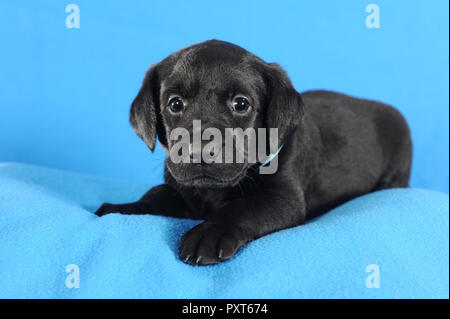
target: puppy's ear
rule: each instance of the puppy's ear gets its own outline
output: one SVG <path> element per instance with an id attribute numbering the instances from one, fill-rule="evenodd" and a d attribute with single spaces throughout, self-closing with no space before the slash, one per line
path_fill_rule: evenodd
<path id="1" fill-rule="evenodd" d="M 266 112 L 266 122 L 267 128 L 278 128 L 278 146 L 285 142 L 289 134 L 293 132 L 300 123 L 305 111 L 305 107 L 301 95 L 296 91 L 286 73 L 278 64 L 272 63 L 268 63 L 265 67 L 265 77 L 268 88 L 268 93 L 267 98 L 268 102 Z"/>
<path id="2" fill-rule="evenodd" d="M 141 88 L 133 102 L 130 111 L 130 122 L 134 130 L 139 137 L 141 137 L 151 150 L 154 151 L 156 143 L 156 135 L 161 132 L 161 121 L 159 111 L 159 82 L 157 69 L 157 65 L 153 65 L 147 72 Z"/>

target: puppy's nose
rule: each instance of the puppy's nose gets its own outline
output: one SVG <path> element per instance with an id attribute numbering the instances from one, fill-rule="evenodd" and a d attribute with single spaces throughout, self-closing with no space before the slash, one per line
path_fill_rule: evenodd
<path id="1" fill-rule="evenodd" d="M 193 144 L 191 143 L 188 148 L 189 150 L 189 158 L 190 156 L 191 163 L 199 163 L 206 164 L 204 158 L 202 154 L 203 150 L 202 147 L 198 147 L 198 146 L 194 148 Z M 206 162 L 212 161 L 213 162 L 217 159 L 218 159 L 220 152 L 211 150 L 210 152 L 209 150 L 209 154 L 204 154 L 209 157 L 207 158 L 210 160 Z"/>
<path id="2" fill-rule="evenodd" d="M 202 150 L 201 146 L 199 146 L 193 147 L 195 146 L 191 143 L 190 143 L 188 148 L 189 152 L 189 156 L 192 163 L 202 163 Z"/>

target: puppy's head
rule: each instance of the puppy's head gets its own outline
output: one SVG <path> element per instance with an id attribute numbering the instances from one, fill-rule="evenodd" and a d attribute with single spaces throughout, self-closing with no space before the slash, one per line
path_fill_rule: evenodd
<path id="1" fill-rule="evenodd" d="M 234 149 L 231 162 L 226 159 L 226 129 L 247 129 L 278 128 L 278 143 L 282 142 L 288 133 L 299 124 L 304 110 L 301 97 L 293 87 L 285 72 L 276 64 L 267 63 L 240 47 L 226 42 L 211 40 L 178 51 L 152 67 L 147 72 L 141 88 L 131 107 L 130 121 L 135 131 L 145 142 L 153 152 L 157 135 L 161 144 L 168 154 L 174 151 L 182 156 L 188 156 L 192 161 L 172 161 L 170 155 L 165 166 L 179 184 L 201 187 L 215 187 L 234 186 L 243 178 L 250 167 L 260 164 L 249 161 L 247 149 Z M 200 149 L 194 143 L 195 135 L 199 136 L 208 131 L 210 142 L 203 140 Z M 189 133 L 188 140 L 179 135 L 177 140 L 173 133 L 179 128 Z M 210 155 L 210 161 L 205 161 L 198 153 Z M 221 133 L 222 139 L 217 138 L 210 132 Z M 259 143 L 257 133 L 253 142 Z M 251 135 L 246 135 L 249 143 Z M 237 153 L 242 155 L 239 161 Z M 204 148 L 205 142 L 210 147 Z"/>

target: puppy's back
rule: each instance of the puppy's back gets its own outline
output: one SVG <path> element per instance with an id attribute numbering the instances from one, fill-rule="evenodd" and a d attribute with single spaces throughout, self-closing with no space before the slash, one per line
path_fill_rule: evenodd
<path id="1" fill-rule="evenodd" d="M 371 191 L 388 188 L 408 186 L 411 165 L 412 145 L 409 129 L 406 121 L 399 111 L 389 105 L 374 101 L 356 98 L 343 94 L 326 91 L 309 91 L 301 94 L 306 106 L 306 115 L 305 120 L 314 122 L 320 132 L 321 156 L 321 166 L 318 170 L 318 174 L 325 177 L 316 179 L 312 189 L 322 189 L 321 195 L 326 197 L 326 189 L 339 189 L 343 198 L 351 198 Z"/>

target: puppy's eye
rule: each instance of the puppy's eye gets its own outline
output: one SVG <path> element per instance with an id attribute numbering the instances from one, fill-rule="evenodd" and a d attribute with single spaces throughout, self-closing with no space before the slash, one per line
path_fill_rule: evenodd
<path id="1" fill-rule="evenodd" d="M 250 104 L 248 100 L 244 97 L 235 97 L 232 103 L 233 112 L 234 111 L 238 113 L 245 113 L 250 108 Z"/>
<path id="2" fill-rule="evenodd" d="M 181 97 L 177 96 L 170 99 L 168 103 L 168 106 L 171 112 L 175 113 L 179 113 L 180 112 L 184 109 L 184 105 L 183 101 Z"/>

